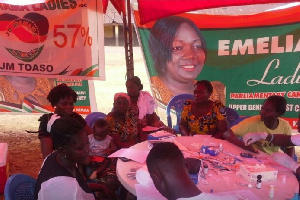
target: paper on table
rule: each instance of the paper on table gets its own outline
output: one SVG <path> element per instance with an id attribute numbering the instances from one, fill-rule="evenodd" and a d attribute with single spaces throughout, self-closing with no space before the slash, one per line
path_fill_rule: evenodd
<path id="1" fill-rule="evenodd" d="M 260 200 L 260 198 L 255 195 L 252 191 L 248 190 L 236 190 L 234 191 L 224 192 L 216 193 L 213 194 L 217 194 L 221 196 L 224 195 L 232 195 L 236 197 L 240 200 Z"/>
<path id="2" fill-rule="evenodd" d="M 144 186 L 140 184 L 136 184 L 135 186 L 137 198 L 137 200 L 154 200 L 152 199 L 159 200 L 166 200 L 166 198 L 162 196 L 159 192 L 155 187 L 154 185 L 146 186 Z"/>
<path id="3" fill-rule="evenodd" d="M 143 128 L 142 127 L 142 131 L 146 132 L 150 132 L 159 130 L 161 127 L 157 127 L 147 126 Z"/>
<path id="4" fill-rule="evenodd" d="M 145 162 L 147 157 L 149 153 L 149 151 L 143 150 L 139 150 L 131 148 L 123 148 L 108 156 L 109 157 L 124 157 L 140 163 L 144 163 Z"/>
<path id="5" fill-rule="evenodd" d="M 188 149 L 179 142 L 175 140 L 174 142 L 175 146 L 176 144 L 178 148 L 182 151 L 187 151 Z"/>

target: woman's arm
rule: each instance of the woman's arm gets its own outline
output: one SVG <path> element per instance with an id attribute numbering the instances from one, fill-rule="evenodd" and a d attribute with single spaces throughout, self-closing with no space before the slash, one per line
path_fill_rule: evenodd
<path id="1" fill-rule="evenodd" d="M 108 153 L 109 155 L 115 152 L 116 150 L 117 152 L 117 148 L 112 138 L 108 151 Z"/>
<path id="2" fill-rule="evenodd" d="M 53 142 L 51 138 L 49 137 L 41 137 L 40 139 L 41 147 L 41 151 L 44 159 L 50 154 L 53 152 Z"/>
<path id="3" fill-rule="evenodd" d="M 221 121 L 217 121 L 216 124 L 217 128 L 217 132 L 213 135 L 213 137 L 219 139 L 223 139 L 223 135 L 225 131 L 226 132 L 228 129 L 228 125 L 227 120 L 219 120 Z"/>
<path id="4" fill-rule="evenodd" d="M 223 137 L 223 138 L 231 143 L 244 149 L 252 152 L 257 153 L 258 151 L 254 149 L 255 148 L 251 145 L 245 146 L 244 142 L 238 139 L 232 131 L 230 128 L 228 131 L 224 132 Z"/>
<path id="5" fill-rule="evenodd" d="M 135 144 L 134 141 L 130 141 L 126 142 L 121 141 L 121 139 L 120 135 L 116 134 L 114 134 L 110 136 L 114 137 L 113 138 L 113 140 L 115 144 L 118 149 L 124 148 L 128 148 L 134 145 Z"/>
<path id="6" fill-rule="evenodd" d="M 181 118 L 179 125 L 179 130 L 182 136 L 189 136 L 190 135 L 190 131 L 188 129 L 188 123 L 182 119 Z"/>

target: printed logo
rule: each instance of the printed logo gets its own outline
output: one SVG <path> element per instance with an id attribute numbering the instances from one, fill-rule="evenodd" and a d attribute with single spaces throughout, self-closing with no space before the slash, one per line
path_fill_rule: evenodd
<path id="1" fill-rule="evenodd" d="M 9 37 L 13 35 L 21 41 L 21 42 L 33 44 L 41 44 L 47 39 L 47 35 L 49 30 L 49 24 L 48 19 L 44 16 L 40 14 L 36 13 L 27 13 L 22 19 L 14 15 L 8 14 L 4 14 L 0 15 L 0 22 L 1 26 L 0 31 L 4 31 L 6 36 Z M 4 47 L 10 54 L 16 58 L 25 62 L 30 62 L 36 59 L 41 53 L 45 45 L 41 45 L 28 51 L 22 51 L 18 49 L 14 49 L 6 47 Z"/>

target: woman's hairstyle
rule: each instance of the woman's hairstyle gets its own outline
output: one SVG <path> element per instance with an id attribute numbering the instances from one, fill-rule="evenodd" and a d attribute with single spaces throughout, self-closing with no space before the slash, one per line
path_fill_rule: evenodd
<path id="1" fill-rule="evenodd" d="M 182 153 L 177 146 L 173 143 L 167 142 L 163 142 L 165 143 L 159 143 L 154 145 L 152 149 L 150 151 L 147 157 L 146 162 L 149 172 L 156 168 L 169 166 L 168 167 L 168 168 L 162 170 L 170 170 L 177 169 L 185 165 L 185 162 L 184 157 Z"/>
<path id="2" fill-rule="evenodd" d="M 273 95 L 275 96 L 270 96 L 264 101 L 267 101 L 272 102 L 276 111 L 277 112 L 281 115 L 283 115 L 285 113 L 286 109 L 287 102 L 285 98 L 281 96 L 279 96 Z"/>
<path id="3" fill-rule="evenodd" d="M 189 19 L 177 16 L 170 16 L 172 17 L 163 18 L 156 21 L 154 25 L 150 31 L 149 40 L 149 48 L 152 58 L 154 62 L 154 66 L 158 74 L 160 75 L 164 74 L 165 68 L 167 62 L 172 60 L 172 44 L 176 34 L 177 30 L 181 24 L 185 23 L 189 25 L 193 28 L 200 39 L 205 53 L 205 58 L 207 53 L 206 45 L 205 41 L 198 27 L 194 23 L 194 22 Z"/>
<path id="4" fill-rule="evenodd" d="M 200 80 L 199 82 L 198 80 L 194 86 L 195 87 L 202 84 L 203 85 L 205 86 L 210 94 L 212 94 L 213 90 L 213 87 L 210 81 L 204 80 Z"/>
<path id="5" fill-rule="evenodd" d="M 129 82 L 131 82 L 135 84 L 139 87 L 139 90 L 143 90 L 143 83 L 142 85 L 140 78 L 138 76 L 134 76 L 132 77 L 127 79 L 126 83 Z"/>
<path id="6" fill-rule="evenodd" d="M 58 149 L 58 147 L 62 147 L 69 143 L 73 137 L 77 135 L 84 127 L 80 122 L 75 119 L 71 117 L 61 117 L 54 122 L 51 128 L 51 135 L 55 149 Z"/>
<path id="7" fill-rule="evenodd" d="M 77 95 L 75 91 L 71 88 L 65 84 L 64 83 L 59 85 L 58 85 L 50 90 L 50 91 L 47 97 L 48 101 L 50 102 L 52 106 L 55 106 L 59 101 L 61 99 L 68 97 L 72 97 L 75 103 L 77 99 Z"/>

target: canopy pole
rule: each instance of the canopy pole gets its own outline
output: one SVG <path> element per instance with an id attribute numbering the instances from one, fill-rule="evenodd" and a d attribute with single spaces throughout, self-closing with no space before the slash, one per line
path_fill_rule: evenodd
<path id="1" fill-rule="evenodd" d="M 126 13 L 123 13 L 124 34 L 124 42 L 126 65 L 127 72 L 126 73 L 126 79 L 130 78 L 134 76 L 134 70 L 133 53 L 132 34 L 131 12 L 130 4 L 130 0 L 126 0 L 127 4 L 127 19 L 126 17 Z"/>

